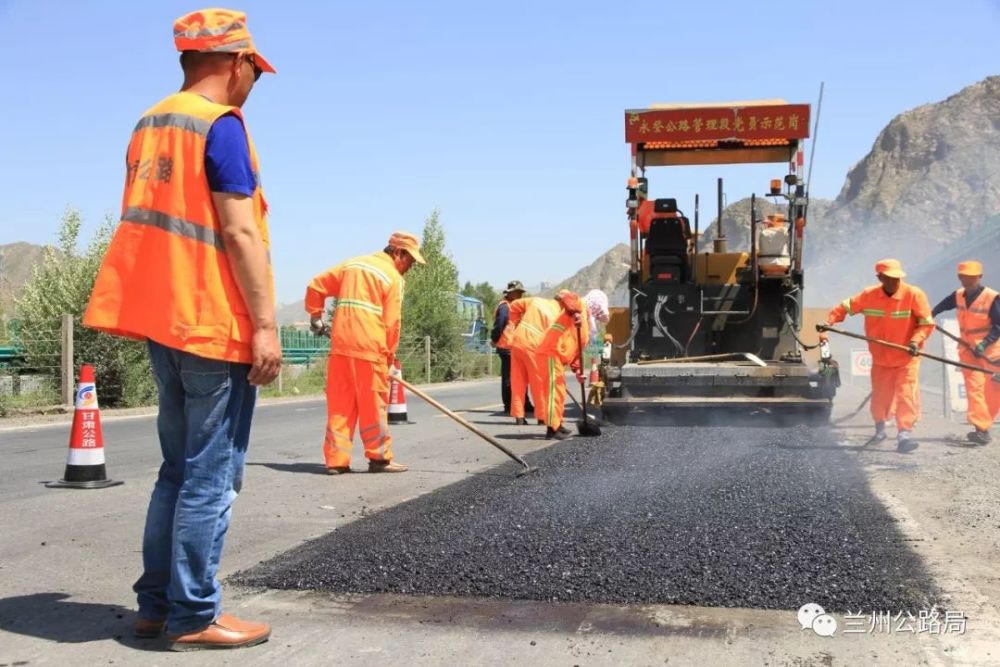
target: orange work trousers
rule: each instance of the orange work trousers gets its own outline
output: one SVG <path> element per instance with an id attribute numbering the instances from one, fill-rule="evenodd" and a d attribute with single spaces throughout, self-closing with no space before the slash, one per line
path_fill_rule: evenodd
<path id="1" fill-rule="evenodd" d="M 919 360 L 915 359 L 902 367 L 872 366 L 871 371 L 872 392 L 870 406 L 872 416 L 875 422 L 886 422 L 894 413 L 897 429 L 910 431 L 920 416 L 919 381 Z"/>
<path id="2" fill-rule="evenodd" d="M 525 418 L 525 400 L 526 392 L 529 386 L 535 409 L 535 418 L 543 419 L 541 405 L 542 398 L 544 394 L 542 375 L 538 366 L 536 354 L 519 348 L 511 348 L 511 410 L 510 415 L 515 418 Z"/>
<path id="3" fill-rule="evenodd" d="M 992 426 L 1000 409 L 1000 383 L 993 381 L 992 376 L 988 374 L 970 370 L 962 369 L 965 385 L 968 406 L 967 411 L 967 418 L 969 423 L 979 430 L 986 431 Z M 961 349 L 960 360 L 965 363 L 990 368 L 988 363 Z"/>
<path id="4" fill-rule="evenodd" d="M 544 406 L 543 419 L 548 427 L 556 430 L 561 426 L 564 420 L 565 404 L 567 393 L 565 377 L 565 367 L 559 359 L 538 354 L 537 363 L 539 368 L 543 370 L 543 398 L 542 405 Z"/>
<path id="5" fill-rule="evenodd" d="M 328 418 L 323 450 L 326 467 L 349 467 L 356 428 L 359 432 L 368 460 L 392 460 L 392 438 L 388 429 L 387 408 L 389 396 L 389 385 L 386 365 L 340 355 L 330 354 L 328 361 L 328 372 L 326 387 Z"/>

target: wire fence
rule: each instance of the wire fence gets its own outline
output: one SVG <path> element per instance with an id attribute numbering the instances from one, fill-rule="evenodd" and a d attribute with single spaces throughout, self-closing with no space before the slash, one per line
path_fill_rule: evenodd
<path id="1" fill-rule="evenodd" d="M 63 405 L 72 405 L 81 364 L 95 365 L 98 394 L 101 404 L 108 407 L 135 407 L 156 404 L 156 389 L 144 343 L 110 336 L 83 327 L 79 318 L 65 316 L 38 323 L 15 323 L 7 328 L 0 350 L 0 415 Z M 414 383 L 458 381 L 498 374 L 500 365 L 491 350 L 465 336 L 462 330 L 457 329 L 434 336 L 404 335 L 396 354 L 406 379 Z M 262 391 L 263 397 L 320 393 L 325 383 L 329 339 L 314 337 L 309 331 L 282 328 L 281 339 L 285 364 L 277 381 Z"/>

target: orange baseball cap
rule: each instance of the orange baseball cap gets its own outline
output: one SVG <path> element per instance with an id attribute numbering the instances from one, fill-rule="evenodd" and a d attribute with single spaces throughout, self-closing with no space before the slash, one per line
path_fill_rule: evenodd
<path id="1" fill-rule="evenodd" d="M 877 274 L 886 276 L 892 278 L 902 278 L 906 275 L 899 260 L 893 259 L 883 259 L 876 263 L 875 268 Z"/>
<path id="2" fill-rule="evenodd" d="M 177 19 L 174 24 L 174 41 L 178 51 L 246 53 L 254 55 L 254 61 L 263 72 L 276 73 L 275 69 L 256 48 L 247 27 L 246 13 L 235 10 L 208 8 L 194 11 Z"/>
<path id="3" fill-rule="evenodd" d="M 420 243 L 416 236 L 407 232 L 401 231 L 397 231 L 392 234 L 387 244 L 388 246 L 398 248 L 404 250 L 410 254 L 417 263 L 426 265 L 426 261 L 420 252 Z"/>
<path id="4" fill-rule="evenodd" d="M 958 268 L 958 274 L 968 276 L 983 276 L 983 267 L 981 262 L 972 260 L 960 262 Z"/>

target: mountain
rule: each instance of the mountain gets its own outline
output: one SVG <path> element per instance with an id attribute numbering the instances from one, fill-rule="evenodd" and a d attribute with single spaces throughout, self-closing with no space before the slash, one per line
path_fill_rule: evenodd
<path id="1" fill-rule="evenodd" d="M 0 314 L 10 315 L 14 294 L 31 278 L 34 267 L 41 263 L 46 247 L 24 242 L 17 242 L 0 246 Z"/>
<path id="2" fill-rule="evenodd" d="M 600 289 L 606 293 L 612 306 L 623 306 L 628 304 L 627 285 L 627 276 L 629 265 L 629 246 L 625 244 L 617 244 L 586 267 L 579 270 L 571 277 L 542 292 L 542 296 L 552 296 L 560 289 L 569 289 L 582 294 L 592 289 Z"/>
<path id="3" fill-rule="evenodd" d="M 1000 76 L 992 76 L 940 102 L 923 105 L 898 115 L 879 133 L 870 152 L 849 171 L 839 195 L 822 218 L 812 220 L 813 243 L 807 243 L 804 258 L 812 269 L 812 293 L 828 302 L 842 298 L 847 289 L 844 276 L 859 272 L 873 277 L 872 266 L 880 257 L 893 256 L 902 260 L 910 273 L 943 247 L 982 233 L 988 219 L 1000 214 Z"/>
<path id="4" fill-rule="evenodd" d="M 302 325 L 309 325 L 309 317 L 304 308 L 304 300 L 300 300 L 289 304 L 278 304 L 276 308 L 276 318 L 279 325 L 291 325 L 295 324 Z"/>
<path id="5" fill-rule="evenodd" d="M 750 250 L 750 219 L 751 199 L 747 197 L 727 206 L 722 213 L 723 227 L 728 243 L 729 250 Z M 758 222 L 773 213 L 787 213 L 787 205 L 783 203 L 779 205 L 774 204 L 773 200 L 757 197 L 755 205 Z M 829 199 L 810 198 L 808 217 L 811 225 L 812 221 L 822 220 L 832 203 Z M 702 240 L 699 245 L 699 251 L 710 250 L 717 235 L 717 218 L 713 218 L 708 228 L 702 230 Z"/>

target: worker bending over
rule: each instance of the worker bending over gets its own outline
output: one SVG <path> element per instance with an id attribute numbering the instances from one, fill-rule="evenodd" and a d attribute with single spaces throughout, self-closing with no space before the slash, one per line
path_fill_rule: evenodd
<path id="1" fill-rule="evenodd" d="M 502 340 L 509 345 L 511 352 L 511 416 L 515 418 L 515 425 L 527 425 L 525 413 L 525 394 L 529 385 L 535 404 L 535 416 L 539 424 L 544 423 L 544 418 L 540 409 L 544 390 L 541 372 L 537 364 L 537 352 L 546 331 L 559 314 L 560 306 L 555 300 L 538 297 L 524 297 L 510 302 L 508 324 Z"/>
<path id="2" fill-rule="evenodd" d="M 979 261 L 963 261 L 958 266 L 958 278 L 962 287 L 946 297 L 933 308 L 932 317 L 957 308 L 961 342 L 958 355 L 963 363 L 975 365 L 985 365 L 982 360 L 996 360 L 1000 355 L 1000 345 L 996 344 L 1000 336 L 1000 302 L 997 298 L 998 292 L 981 284 L 983 268 Z M 967 434 L 967 439 L 974 443 L 984 445 L 991 441 L 990 429 L 1000 409 L 1000 385 L 987 374 L 962 368 L 968 404 L 967 418 L 975 430 Z"/>
<path id="3" fill-rule="evenodd" d="M 322 319 L 325 301 L 329 296 L 336 301 L 329 332 L 331 340 L 326 387 L 328 418 L 323 450 L 327 471 L 331 474 L 349 473 L 354 434 L 357 426 L 369 463 L 369 472 L 405 472 L 407 467 L 393 461 L 392 439 L 388 429 L 387 411 L 390 375 L 395 375 L 394 363 L 400 337 L 403 282 L 402 277 L 414 263 L 425 264 L 417 238 L 407 232 L 394 232 L 382 252 L 350 259 L 315 277 L 306 290 L 305 307 L 311 318 L 311 328 L 318 333 L 325 330 Z"/>
<path id="4" fill-rule="evenodd" d="M 869 287 L 835 307 L 828 314 L 826 325 L 818 325 L 821 340 L 826 340 L 825 328 L 843 321 L 847 315 L 863 314 L 865 318 L 865 336 L 908 347 L 908 353 L 869 341 L 873 364 L 871 371 L 872 392 L 870 406 L 872 416 L 875 422 L 875 433 L 866 445 L 871 445 L 886 439 L 885 423 L 894 408 L 898 432 L 897 450 L 905 453 L 917 448 L 917 443 L 912 437 L 912 429 L 919 416 L 919 351 L 933 330 L 933 321 L 925 293 L 920 288 L 901 282 L 905 274 L 898 259 L 885 259 L 876 263 L 875 269 L 880 284 Z"/>
<path id="5" fill-rule="evenodd" d="M 609 320 L 608 300 L 606 294 L 600 290 L 592 290 L 582 299 L 576 294 L 568 290 L 561 290 L 556 297 L 561 309 L 560 314 L 548 329 L 539 347 L 537 363 L 543 375 L 542 391 L 543 389 L 544 420 L 547 426 L 546 439 L 562 440 L 570 436 L 572 432 L 563 425 L 567 389 L 565 381 L 565 369 L 567 364 L 577 376 L 578 381 L 583 382 L 582 357 L 580 343 L 586 345 L 596 332 L 598 323 L 605 323 Z"/>

